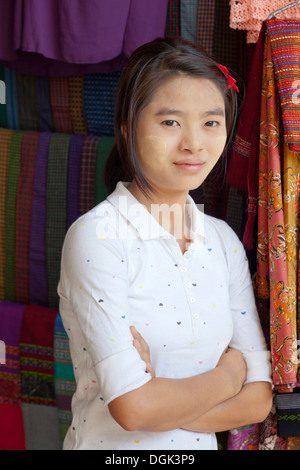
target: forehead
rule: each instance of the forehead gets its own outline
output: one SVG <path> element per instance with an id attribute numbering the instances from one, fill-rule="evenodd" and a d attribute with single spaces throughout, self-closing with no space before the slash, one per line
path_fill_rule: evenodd
<path id="1" fill-rule="evenodd" d="M 197 106 L 203 108 L 207 106 L 211 107 L 212 104 L 224 107 L 225 106 L 223 94 L 218 87 L 212 80 L 184 75 L 180 75 L 172 78 L 160 84 L 154 93 L 150 102 L 149 105 L 153 107 L 165 104 L 172 105 L 172 108 L 177 103 L 183 106 Z"/>

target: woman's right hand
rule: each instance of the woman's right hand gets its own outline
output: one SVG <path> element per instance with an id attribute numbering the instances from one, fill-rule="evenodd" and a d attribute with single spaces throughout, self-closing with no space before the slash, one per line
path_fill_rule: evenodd
<path id="1" fill-rule="evenodd" d="M 222 369 L 226 371 L 226 375 L 230 378 L 235 391 L 238 393 L 241 389 L 246 379 L 247 371 L 247 367 L 241 351 L 231 348 L 227 348 L 223 353 L 218 362 L 217 367 L 221 367 Z"/>

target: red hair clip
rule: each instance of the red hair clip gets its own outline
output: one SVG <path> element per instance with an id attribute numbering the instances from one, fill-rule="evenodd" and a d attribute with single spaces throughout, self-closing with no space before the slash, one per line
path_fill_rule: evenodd
<path id="1" fill-rule="evenodd" d="M 227 79 L 228 83 L 228 88 L 235 89 L 239 94 L 239 90 L 238 88 L 236 84 L 235 86 L 236 80 L 231 76 L 230 76 L 226 67 L 220 64 L 218 64 L 218 68 L 224 73 Z"/>

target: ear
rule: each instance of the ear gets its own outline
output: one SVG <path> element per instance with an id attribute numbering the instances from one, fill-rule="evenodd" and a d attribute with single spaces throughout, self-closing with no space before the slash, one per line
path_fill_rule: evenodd
<path id="1" fill-rule="evenodd" d="M 127 139 L 127 126 L 122 125 L 121 128 L 121 133 L 125 140 Z"/>

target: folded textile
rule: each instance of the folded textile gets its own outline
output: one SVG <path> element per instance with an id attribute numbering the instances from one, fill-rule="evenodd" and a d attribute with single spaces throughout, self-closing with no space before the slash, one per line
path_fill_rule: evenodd
<path id="1" fill-rule="evenodd" d="M 294 393 L 282 394 L 277 394 L 276 397 L 277 420 L 278 422 L 278 435 L 285 438 L 290 437 L 300 437 L 300 393 Z"/>
<path id="2" fill-rule="evenodd" d="M 0 300 L 5 299 L 5 260 L 6 256 L 5 249 L 5 206 L 7 183 L 7 178 L 9 155 L 9 151 L 11 135 L 12 131 L 5 129 L 0 129 L 0 156 L 1 154 L 0 163 Z"/>
<path id="3" fill-rule="evenodd" d="M 79 214 L 81 215 L 85 213 L 94 207 L 95 203 L 95 177 L 96 169 L 97 147 L 99 141 L 99 137 L 93 136 L 89 136 L 89 138 L 84 140 L 82 148 L 81 162 L 80 171 L 79 194 Z"/>
<path id="4" fill-rule="evenodd" d="M 58 312 L 52 309 L 40 306 L 29 305 L 24 309 L 20 339 L 20 363 L 21 385 L 21 398 L 22 402 L 48 405 L 49 406 L 56 406 L 56 399 L 54 385 L 54 358 L 53 343 L 55 322 Z"/>
<path id="5" fill-rule="evenodd" d="M 99 140 L 97 148 L 96 172 L 95 193 L 95 205 L 105 200 L 108 195 L 107 189 L 104 183 L 104 167 L 109 154 L 112 148 L 115 143 L 115 138 L 107 136 L 102 136 Z"/>
<path id="6" fill-rule="evenodd" d="M 36 153 L 39 136 L 39 133 L 34 131 L 26 131 L 23 136 L 21 150 L 20 170 L 17 194 L 16 202 L 15 237 L 15 253 L 16 251 L 15 261 L 16 302 L 29 304 L 30 300 L 29 260 L 30 246 L 31 224 L 33 189 Z"/>
<path id="7" fill-rule="evenodd" d="M 25 439 L 23 419 L 21 407 L 21 390 L 20 367 L 20 353 L 19 344 L 23 314 L 26 307 L 25 305 L 15 303 L 4 300 L 0 304 L 0 338 L 3 342 L 5 346 L 5 356 L 4 360 L 0 361 L 0 414 L 1 418 L 0 441 L 0 450 L 25 450 Z"/>
<path id="8" fill-rule="evenodd" d="M 25 435 L 25 440 L 26 450 L 60 450 L 61 446 L 59 436 L 58 411 L 56 407 L 38 404 L 28 403 L 22 403 L 21 406 L 23 416 Z"/>
<path id="9" fill-rule="evenodd" d="M 47 172 L 49 144 L 51 136 L 50 132 L 44 132 L 39 135 L 39 139 L 36 150 L 36 159 L 33 186 L 31 226 L 29 256 L 30 296 L 30 304 L 37 305 L 48 306 L 48 289 L 47 270 L 46 247 L 45 243 L 46 239 L 47 194 Z"/>
<path id="10" fill-rule="evenodd" d="M 7 176 L 6 200 L 5 211 L 5 250 L 6 254 L 5 263 L 5 300 L 16 301 L 15 274 L 15 250 L 16 210 L 16 206 L 19 178 L 21 167 L 21 150 L 24 131 L 14 131 L 11 136 Z"/>

